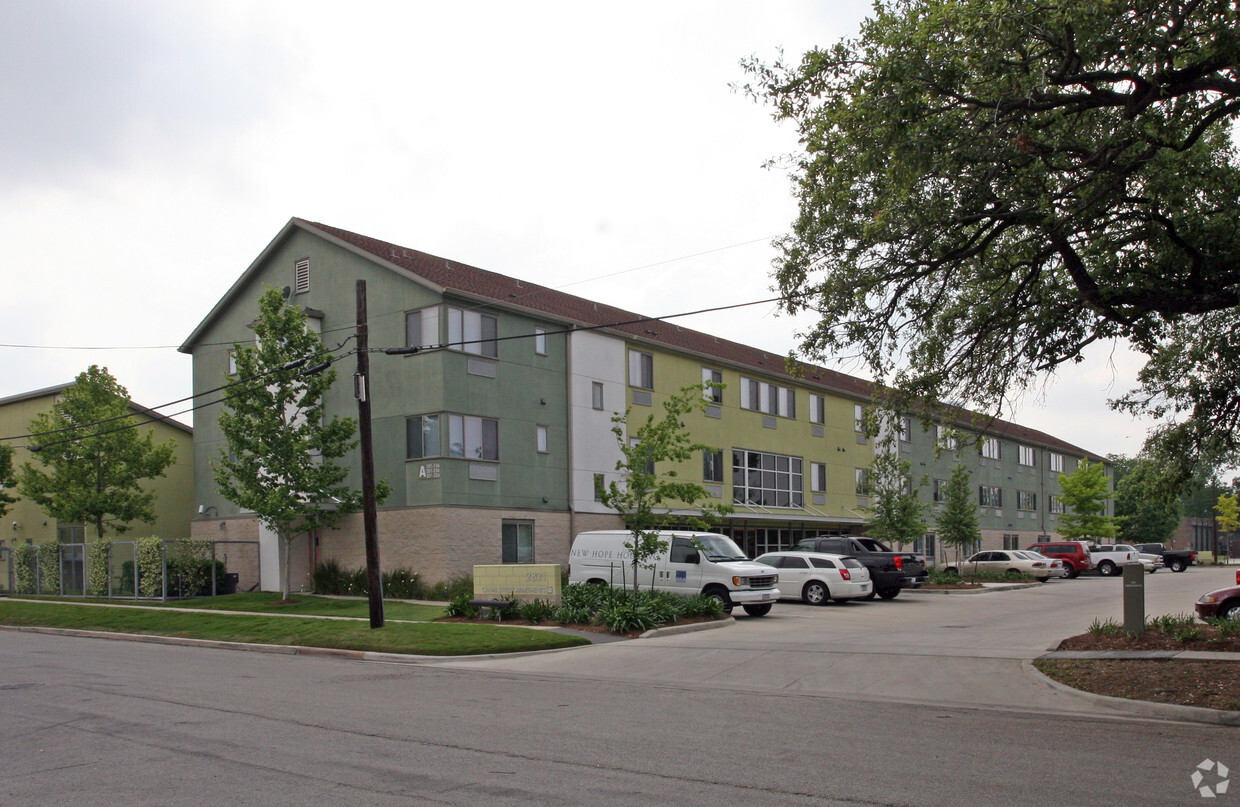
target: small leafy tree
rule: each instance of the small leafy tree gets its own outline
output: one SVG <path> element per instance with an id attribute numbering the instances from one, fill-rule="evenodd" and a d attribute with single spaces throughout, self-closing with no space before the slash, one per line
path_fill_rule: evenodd
<path id="1" fill-rule="evenodd" d="M 1075 472 L 1060 476 L 1063 500 L 1069 511 L 1060 516 L 1058 531 L 1063 538 L 1070 540 L 1101 538 L 1115 538 L 1117 530 L 1113 518 L 1106 515 L 1106 502 L 1112 498 L 1102 463 L 1092 463 L 1083 459 Z"/>
<path id="2" fill-rule="evenodd" d="M 344 483 L 349 469 L 334 462 L 356 446 L 354 420 L 325 414 L 323 399 L 336 377 L 335 369 L 320 366 L 332 360 L 317 334 L 307 329 L 305 315 L 299 308 L 286 304 L 279 290 L 269 289 L 259 298 L 259 316 L 254 325 L 256 346 L 235 345 L 236 370 L 241 379 L 253 379 L 244 393 L 229 398 L 217 421 L 227 444 L 211 462 L 220 494 L 238 506 L 254 512 L 259 521 L 278 535 L 282 556 L 281 590 L 283 599 L 289 599 L 291 542 L 301 533 L 336 523 L 342 516 L 360 510 L 361 494 Z M 388 489 L 384 482 L 375 493 L 380 501 Z M 317 371 L 309 373 L 299 370 L 309 363 Z"/>
<path id="3" fill-rule="evenodd" d="M 910 462 L 899 459 L 896 450 L 883 449 L 877 453 L 871 465 L 870 483 L 871 503 L 867 510 L 871 514 L 867 527 L 867 535 L 890 545 L 902 546 L 915 541 L 925 535 L 927 528 L 926 516 L 927 508 L 917 495 L 920 484 L 914 486 Z"/>
<path id="4" fill-rule="evenodd" d="M 17 500 L 10 492 L 16 484 L 16 478 L 12 462 L 13 450 L 11 445 L 0 443 L 0 518 L 8 512 L 9 507 Z"/>
<path id="5" fill-rule="evenodd" d="M 668 548 L 668 543 L 659 538 L 658 530 L 672 522 L 669 504 L 679 504 L 701 514 L 675 515 L 674 520 L 695 529 L 707 529 L 711 522 L 730 511 L 730 506 L 710 504 L 708 492 L 702 484 L 681 479 L 673 465 L 686 462 L 701 451 L 714 451 L 711 447 L 692 441 L 682 421 L 687 413 L 706 407 L 701 386 L 690 385 L 663 403 L 663 414 L 659 418 L 653 412 L 633 430 L 629 428 L 632 409 L 612 418 L 612 430 L 622 455 L 615 467 L 623 477 L 621 481 L 612 481 L 600 490 L 601 503 L 621 514 L 632 535 L 632 542 L 624 544 L 632 553 L 634 593 L 638 591 L 638 570 Z"/>
<path id="6" fill-rule="evenodd" d="M 1215 519 L 1217 533 L 1234 533 L 1240 526 L 1240 507 L 1237 494 L 1220 494 L 1214 509 L 1216 513 Z M 1220 560 L 1220 553 L 1218 549 L 1217 535 L 1213 560 L 1217 564 Z"/>
<path id="7" fill-rule="evenodd" d="M 103 367 L 91 366 L 66 388 L 49 411 L 34 418 L 28 426 L 39 467 L 28 462 L 23 464 L 18 481 L 19 492 L 59 522 L 91 524 L 101 539 L 108 530 L 122 534 L 131 528 L 130 522 L 154 521 L 155 492 L 142 489 L 142 481 L 162 476 L 175 459 L 175 440 L 155 444 L 152 432 L 142 432 L 132 417 L 128 392 Z"/>
<path id="8" fill-rule="evenodd" d="M 976 505 L 973 497 L 970 470 L 962 463 L 956 465 L 946 485 L 944 505 L 937 515 L 936 524 L 939 539 L 946 546 L 954 548 L 956 563 L 960 561 L 961 552 L 969 547 L 975 546 L 981 539 Z"/>

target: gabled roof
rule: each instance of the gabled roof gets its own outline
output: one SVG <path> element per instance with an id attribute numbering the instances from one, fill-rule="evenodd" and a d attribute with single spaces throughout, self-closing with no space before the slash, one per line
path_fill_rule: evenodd
<path id="1" fill-rule="evenodd" d="M 797 375 L 789 371 L 783 355 L 762 350 L 546 287 L 324 224 L 293 218 L 236 282 L 179 349 L 185 353 L 218 312 L 223 310 L 273 249 L 295 229 L 305 230 L 436 290 L 508 308 L 536 312 L 551 320 L 571 325 L 606 329 L 634 340 L 686 352 L 796 384 L 864 401 L 871 399 L 875 387 L 869 381 L 808 363 L 799 363 Z M 1100 457 L 1043 432 L 998 419 L 987 420 L 986 433 L 1095 458 Z M 961 410 L 960 425 L 970 427 L 971 411 Z"/>
<path id="2" fill-rule="evenodd" d="M 0 398 L 0 407 L 15 403 L 59 395 L 76 382 L 65 383 Z M 129 404 L 131 409 L 134 413 L 148 418 L 152 421 L 159 421 L 190 434 L 194 433 L 192 427 L 188 426 L 160 413 L 142 406 L 130 400 Z"/>

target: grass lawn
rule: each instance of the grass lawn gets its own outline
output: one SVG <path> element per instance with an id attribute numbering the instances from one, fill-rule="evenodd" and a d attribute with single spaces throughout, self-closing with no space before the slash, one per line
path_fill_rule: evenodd
<path id="1" fill-rule="evenodd" d="M 312 616 L 327 616 L 369 618 L 369 605 L 366 599 L 341 599 L 294 593 L 292 603 L 280 604 L 280 594 L 271 592 L 258 592 L 170 601 L 64 597 L 23 597 L 27 599 L 37 599 L 73 603 L 90 603 L 120 605 L 136 605 L 155 608 L 181 608 L 249 612 L 258 612 Z M 384 616 L 388 620 L 431 621 L 445 616 L 445 608 L 441 606 L 416 604 L 389 600 L 384 600 Z"/>
<path id="2" fill-rule="evenodd" d="M 158 608 L 113 608 L 74 604 L 19 602 L 0 598 L 0 625 L 50 627 L 236 642 L 313 647 L 423 655 L 462 655 L 529 651 L 568 647 L 589 643 L 584 639 L 552 632 L 494 625 L 447 623 L 405 623 L 389 621 L 383 629 L 371 630 L 368 622 L 320 619 L 298 619 L 248 614 L 189 613 Z M 366 615 L 366 602 L 355 603 Z M 388 620 L 397 618 L 385 609 Z"/>

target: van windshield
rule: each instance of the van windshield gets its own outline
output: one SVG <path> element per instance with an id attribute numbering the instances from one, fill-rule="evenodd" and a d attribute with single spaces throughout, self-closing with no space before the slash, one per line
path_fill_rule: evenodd
<path id="1" fill-rule="evenodd" d="M 695 543 L 700 546 L 701 554 L 711 561 L 736 561 L 748 559 L 739 547 L 727 536 L 699 534 L 694 536 Z"/>

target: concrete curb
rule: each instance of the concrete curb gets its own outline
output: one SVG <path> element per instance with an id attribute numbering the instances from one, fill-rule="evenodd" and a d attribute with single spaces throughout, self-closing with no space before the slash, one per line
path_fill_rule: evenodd
<path id="1" fill-rule="evenodd" d="M 1216 710 L 1209 708 L 1160 703 L 1107 696 L 1075 689 L 1052 679 L 1037 669 L 1031 660 L 1023 660 L 1022 667 L 1030 677 L 1056 690 L 1079 697 L 1083 697 L 1117 711 L 1135 716 L 1233 727 L 1240 726 L 1240 712 Z M 1040 658 L 1054 657 L 1059 654 L 1049 654 Z"/>
<path id="2" fill-rule="evenodd" d="M 639 635 L 639 639 L 660 637 L 728 627 L 735 624 L 735 619 L 730 616 L 724 619 L 651 629 Z"/>

